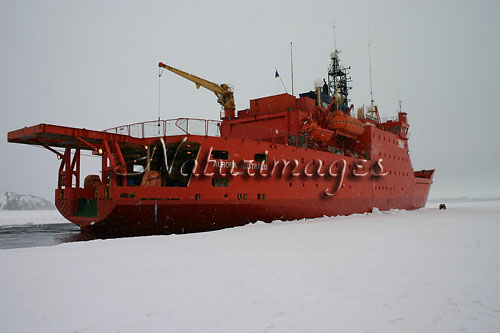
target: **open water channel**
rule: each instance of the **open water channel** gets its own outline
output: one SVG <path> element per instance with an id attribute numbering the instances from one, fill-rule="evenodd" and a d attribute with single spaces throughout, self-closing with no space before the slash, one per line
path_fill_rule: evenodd
<path id="1" fill-rule="evenodd" d="M 43 246 L 49 246 L 69 242 L 96 239 L 86 234 L 82 234 L 79 227 L 70 223 L 59 223 L 57 224 L 50 224 L 30 225 L 32 224 L 16 225 L 0 226 L 0 249 L 6 249 L 30 247 Z"/>

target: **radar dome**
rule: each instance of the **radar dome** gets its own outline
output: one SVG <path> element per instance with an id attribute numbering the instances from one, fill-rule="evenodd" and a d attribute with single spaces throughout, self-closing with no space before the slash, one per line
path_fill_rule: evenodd
<path id="1" fill-rule="evenodd" d="M 314 87 L 317 88 L 321 88 L 323 87 L 323 83 L 322 79 L 316 79 L 314 82 Z"/>

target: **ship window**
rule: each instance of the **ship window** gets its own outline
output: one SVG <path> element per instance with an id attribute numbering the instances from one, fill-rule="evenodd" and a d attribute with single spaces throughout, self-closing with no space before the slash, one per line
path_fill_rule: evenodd
<path id="1" fill-rule="evenodd" d="M 212 186 L 217 187 L 228 187 L 230 183 L 230 182 L 229 178 L 213 178 L 212 181 Z"/>
<path id="2" fill-rule="evenodd" d="M 213 150 L 211 154 L 212 158 L 214 159 L 218 159 L 225 160 L 229 159 L 229 153 L 228 151 L 218 150 Z"/>
<path id="3" fill-rule="evenodd" d="M 298 142 L 297 147 L 306 148 L 306 141 L 304 136 L 299 136 L 297 137 L 298 141 L 297 139 Z"/>
<path id="4" fill-rule="evenodd" d="M 315 144 L 315 142 L 313 138 L 311 137 L 306 137 L 307 143 L 307 147 L 310 149 L 316 149 Z"/>
<path id="5" fill-rule="evenodd" d="M 259 194 L 261 193 L 257 194 L 257 199 L 260 200 L 261 198 L 261 194 Z"/>
<path id="6" fill-rule="evenodd" d="M 258 153 L 254 155 L 254 161 L 259 162 L 268 162 L 268 155 L 266 154 Z"/>

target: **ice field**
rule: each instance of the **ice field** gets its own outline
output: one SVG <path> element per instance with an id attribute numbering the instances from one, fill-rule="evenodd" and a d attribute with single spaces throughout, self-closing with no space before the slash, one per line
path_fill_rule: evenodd
<path id="1" fill-rule="evenodd" d="M 354 332 L 500 332 L 500 203 L 499 199 L 488 201 L 463 201 L 447 202 L 447 211 L 438 211 L 436 201 L 417 211 L 376 212 L 369 214 L 286 222 L 260 223 L 207 233 L 98 240 L 62 244 L 53 246 L 0 250 L 0 331 L 13 332 Z M 1 223 L 5 224 L 5 215 L 1 215 Z"/>

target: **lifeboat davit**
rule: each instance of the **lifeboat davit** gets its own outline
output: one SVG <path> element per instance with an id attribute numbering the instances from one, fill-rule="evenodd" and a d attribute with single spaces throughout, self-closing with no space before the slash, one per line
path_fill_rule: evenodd
<path id="1" fill-rule="evenodd" d="M 364 126 L 362 122 L 346 114 L 339 110 L 337 110 L 333 116 L 328 120 L 327 125 L 328 129 L 335 131 L 339 135 L 351 138 L 356 138 L 360 136 L 360 135 L 364 133 Z"/>

